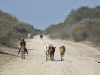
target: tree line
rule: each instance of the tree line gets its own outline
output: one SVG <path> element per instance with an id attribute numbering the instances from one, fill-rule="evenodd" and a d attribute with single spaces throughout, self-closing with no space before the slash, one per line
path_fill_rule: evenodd
<path id="1" fill-rule="evenodd" d="M 96 45 L 100 44 L 100 6 L 96 6 L 92 8 L 91 8 L 87 6 L 83 6 L 77 9 L 72 9 L 70 13 L 69 12 L 69 16 L 68 14 L 66 18 L 62 23 L 52 25 L 45 29 L 44 34 L 51 34 L 51 38 L 64 39 L 73 40 L 77 42 L 88 40 L 86 41 L 90 41 L 96 44 Z"/>
<path id="2" fill-rule="evenodd" d="M 10 47 L 16 47 L 16 45 L 17 41 L 22 39 L 23 38 L 27 38 L 28 33 L 31 33 L 32 35 L 36 34 L 35 31 L 35 30 L 34 26 L 31 25 L 20 21 L 14 16 L 8 13 L 4 12 L 1 10 L 0 11 L 0 45 L 2 45 Z"/>

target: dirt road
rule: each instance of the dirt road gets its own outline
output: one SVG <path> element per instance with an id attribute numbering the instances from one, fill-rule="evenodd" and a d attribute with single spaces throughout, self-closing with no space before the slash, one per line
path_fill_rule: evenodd
<path id="1" fill-rule="evenodd" d="M 33 38 L 35 39 L 28 39 L 26 40 L 27 44 L 27 47 L 29 52 L 28 56 L 26 53 L 26 58 L 27 59 L 23 60 L 19 57 L 15 58 L 17 59 L 11 60 L 11 62 L 6 64 L 3 66 L 3 70 L 1 72 L 0 70 L 0 75 L 100 75 L 100 63 L 97 62 L 100 61 L 100 52 L 96 49 L 92 47 L 87 46 L 83 44 L 77 43 L 72 42 L 63 40 L 54 40 L 50 39 L 45 36 L 44 37 L 43 39 L 40 39 L 38 35 Z M 45 43 L 48 43 L 53 44 L 56 48 L 54 60 L 55 58 L 55 61 L 45 61 L 45 54 L 43 48 Z M 65 59 L 64 61 L 60 61 L 60 57 L 59 48 L 62 44 L 63 45 L 66 47 L 66 51 L 64 59 Z"/>

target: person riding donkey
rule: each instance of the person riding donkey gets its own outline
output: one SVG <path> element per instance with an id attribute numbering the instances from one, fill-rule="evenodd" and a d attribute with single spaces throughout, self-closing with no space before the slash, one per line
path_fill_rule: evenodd
<path id="1" fill-rule="evenodd" d="M 26 43 L 23 38 L 20 43 L 20 47 L 21 46 L 19 49 L 18 54 L 20 53 L 20 49 L 22 48 L 22 45 L 26 46 Z M 28 55 L 28 51 L 26 47 L 25 46 L 25 50 Z"/>

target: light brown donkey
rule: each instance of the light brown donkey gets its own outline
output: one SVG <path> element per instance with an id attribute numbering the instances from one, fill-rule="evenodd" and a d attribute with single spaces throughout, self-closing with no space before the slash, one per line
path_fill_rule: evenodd
<path id="1" fill-rule="evenodd" d="M 23 44 L 22 47 L 20 50 L 21 54 L 21 58 L 24 59 L 25 59 L 25 46 Z"/>
<path id="2" fill-rule="evenodd" d="M 63 58 L 66 50 L 65 47 L 66 46 L 62 46 L 59 48 L 61 57 L 61 61 L 64 61 L 64 58 Z"/>

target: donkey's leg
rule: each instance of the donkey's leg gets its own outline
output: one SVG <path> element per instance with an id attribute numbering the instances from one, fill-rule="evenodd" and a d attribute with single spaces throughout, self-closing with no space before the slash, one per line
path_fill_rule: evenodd
<path id="1" fill-rule="evenodd" d="M 62 60 L 62 53 L 61 55 L 61 62 Z"/>
<path id="2" fill-rule="evenodd" d="M 24 59 L 24 54 L 22 54 L 22 59 Z"/>
<path id="3" fill-rule="evenodd" d="M 48 57 L 46 52 L 46 61 L 48 61 Z"/>
<path id="4" fill-rule="evenodd" d="M 51 60 L 50 49 L 49 51 L 48 49 L 48 56 L 50 62 Z"/>
<path id="5" fill-rule="evenodd" d="M 50 54 L 47 56 L 49 57 L 49 61 L 51 61 L 52 60 Z"/>
<path id="6" fill-rule="evenodd" d="M 51 55 L 49 53 L 49 61 L 53 60 L 52 59 Z"/>
<path id="7" fill-rule="evenodd" d="M 52 62 L 53 60 L 53 55 L 50 56 L 51 60 Z"/>
<path id="8" fill-rule="evenodd" d="M 24 56 L 24 60 L 25 58 L 25 51 L 24 54 L 23 53 Z"/>
<path id="9" fill-rule="evenodd" d="M 64 51 L 62 55 L 62 59 L 64 62 Z"/>
<path id="10" fill-rule="evenodd" d="M 53 62 L 54 60 L 54 54 L 52 58 L 53 58 Z"/>
<path id="11" fill-rule="evenodd" d="M 21 57 L 23 60 L 23 54 L 21 52 Z"/>
<path id="12" fill-rule="evenodd" d="M 25 54 L 23 54 L 23 59 L 25 59 Z"/>
<path id="13" fill-rule="evenodd" d="M 50 61 L 52 61 L 52 56 L 50 54 Z"/>
<path id="14" fill-rule="evenodd" d="M 22 54 L 22 59 L 24 59 L 24 56 Z"/>
<path id="15" fill-rule="evenodd" d="M 62 61 L 64 61 L 64 56 L 62 54 Z"/>

